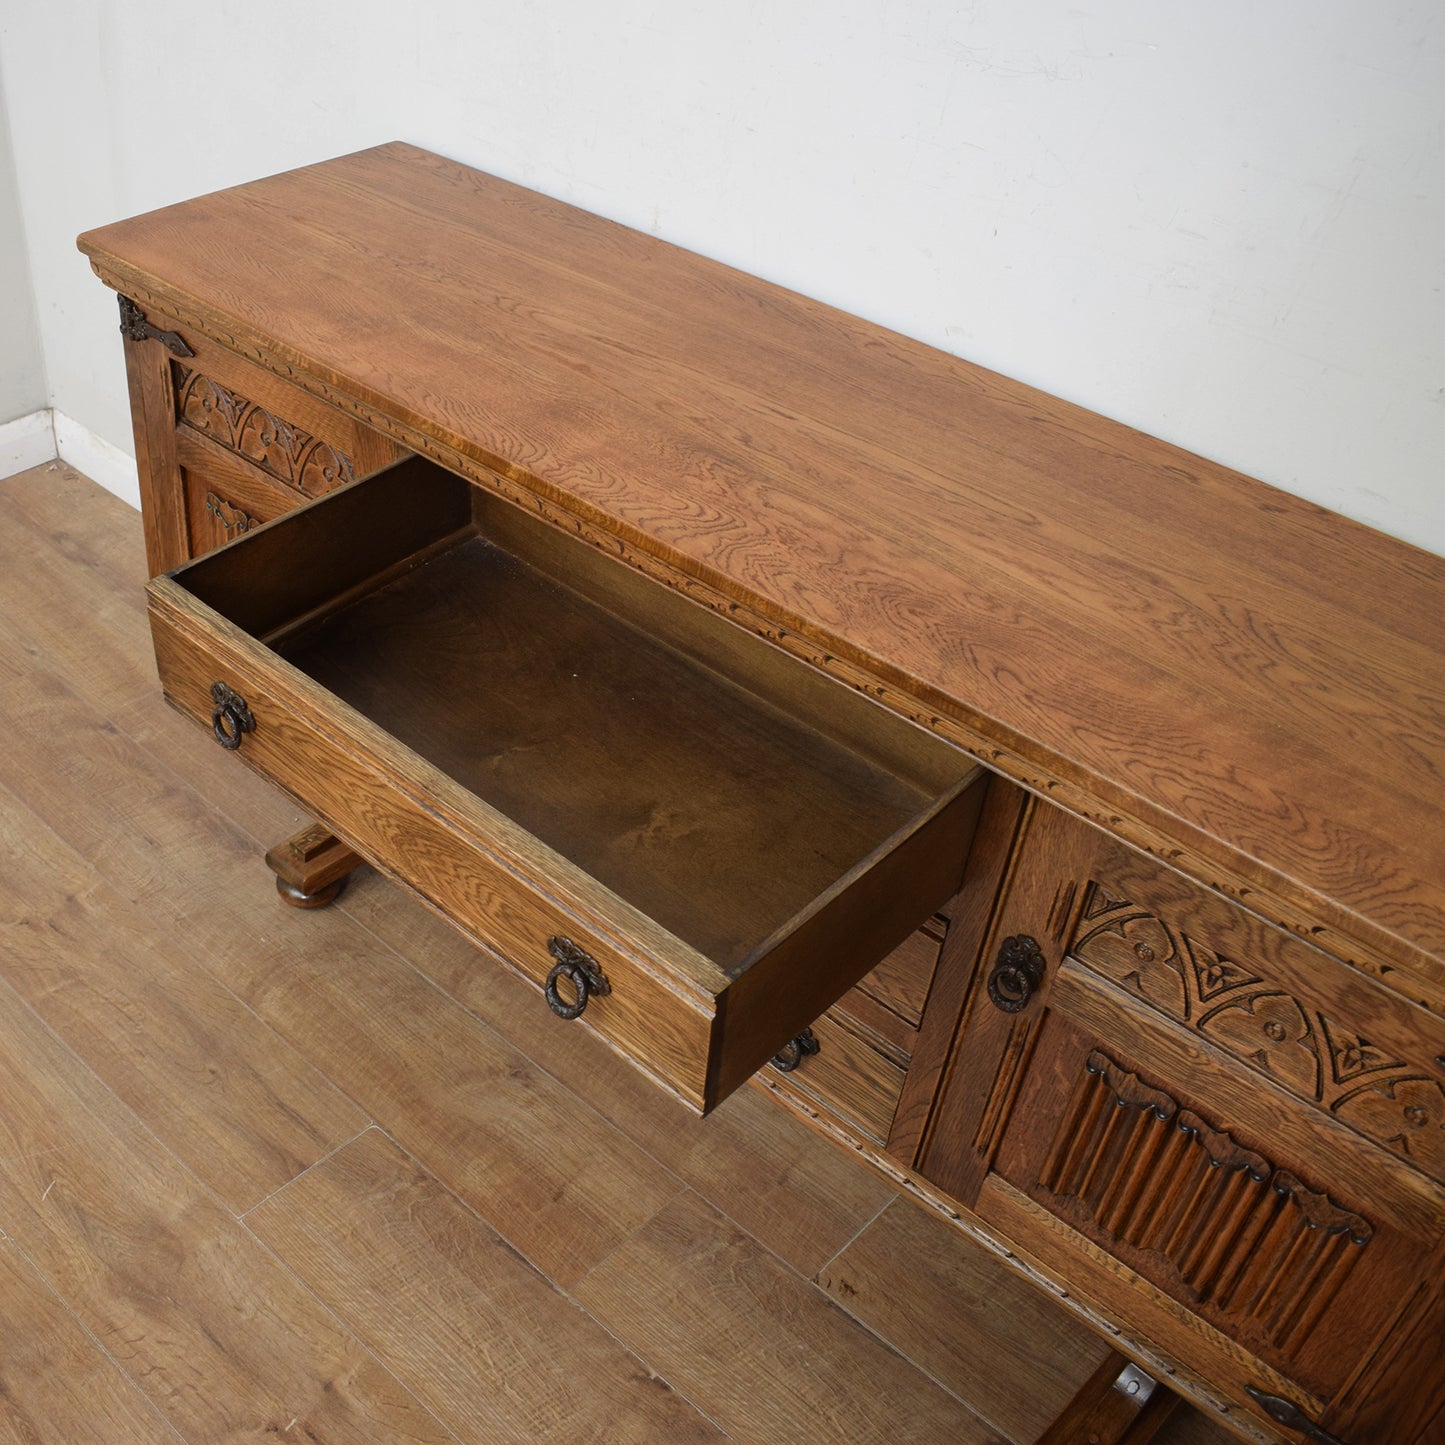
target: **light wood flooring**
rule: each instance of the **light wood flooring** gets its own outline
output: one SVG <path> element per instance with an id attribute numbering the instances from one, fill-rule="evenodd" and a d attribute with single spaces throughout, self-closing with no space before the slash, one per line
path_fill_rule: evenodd
<path id="1" fill-rule="evenodd" d="M 55 463 L 0 482 L 0 1435 L 2 1442 L 640 1442 L 1030 1442 L 1095 1368 L 1106 1347 L 964 1236 L 751 1088 L 699 1123 L 386 881 L 363 869 L 337 906 L 305 914 L 276 899 L 262 852 L 305 822 L 291 805 L 161 703 L 144 620 L 141 521 L 127 506 Z M 1179 1411 L 1160 1438 L 1177 1445 L 1224 1441 L 1199 1415 Z"/>

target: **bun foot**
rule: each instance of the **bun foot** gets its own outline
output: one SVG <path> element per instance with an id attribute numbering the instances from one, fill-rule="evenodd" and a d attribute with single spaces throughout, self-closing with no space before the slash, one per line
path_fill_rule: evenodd
<path id="1" fill-rule="evenodd" d="M 336 900 L 344 890 L 347 879 L 343 876 L 313 892 L 306 892 L 290 883 L 278 875 L 275 880 L 277 893 L 285 903 L 297 908 L 310 909 L 325 907 Z"/>
<path id="2" fill-rule="evenodd" d="M 361 858 L 320 824 L 314 824 L 269 851 L 265 860 L 275 874 L 277 891 L 280 897 L 291 906 L 308 909 L 326 906 L 339 896 L 351 871 L 361 863 Z"/>

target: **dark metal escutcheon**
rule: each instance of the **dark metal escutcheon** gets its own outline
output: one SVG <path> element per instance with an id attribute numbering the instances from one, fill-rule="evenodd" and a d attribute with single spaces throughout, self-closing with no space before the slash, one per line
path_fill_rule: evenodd
<path id="1" fill-rule="evenodd" d="M 578 1018 L 585 1010 L 591 996 L 611 993 L 610 984 L 595 959 L 565 937 L 553 936 L 548 941 L 548 950 L 557 961 L 547 975 L 544 993 L 549 1007 L 558 1017 L 568 1020 Z M 558 989 L 558 981 L 565 976 L 570 981 L 575 996 L 572 1002 L 565 1001 Z"/>
<path id="2" fill-rule="evenodd" d="M 213 733 L 218 743 L 229 751 L 239 749 L 244 734 L 255 730 L 255 719 L 244 699 L 225 684 L 219 681 L 212 684 L 210 692 L 213 703 L 212 719 Z"/>
<path id="3" fill-rule="evenodd" d="M 1346 1445 L 1346 1443 L 1314 1422 L 1292 1401 L 1266 1392 L 1248 1384 L 1245 1391 L 1264 1411 L 1271 1419 L 1288 1428 L 1298 1431 L 1307 1439 L 1318 1445 Z"/>
<path id="4" fill-rule="evenodd" d="M 806 1027 L 770 1060 L 771 1065 L 781 1072 L 789 1073 L 795 1070 L 805 1057 L 820 1053 L 820 1044 L 813 1034 L 810 1027 Z"/>
<path id="5" fill-rule="evenodd" d="M 1006 1013 L 1017 1013 L 1026 1006 L 1034 992 L 1042 984 L 1046 970 L 1046 962 L 1037 941 L 1026 934 L 1005 938 L 987 982 L 988 996 L 995 1006 Z"/>

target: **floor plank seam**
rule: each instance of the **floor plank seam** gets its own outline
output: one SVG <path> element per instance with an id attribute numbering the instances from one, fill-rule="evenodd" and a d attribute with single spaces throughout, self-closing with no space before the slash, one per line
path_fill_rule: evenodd
<path id="1" fill-rule="evenodd" d="M 24 1009 L 34 1021 L 77 1066 L 92 1086 L 106 1094 L 127 1117 L 133 1129 L 146 1137 L 176 1164 L 193 1183 L 229 1218 L 237 1218 L 230 1204 L 189 1165 L 150 1125 L 38 1011 L 6 978 L 0 975 L 0 993 L 11 995 L 10 1007 Z M 0 1231 L 5 1227 L 0 1220 Z"/>
<path id="2" fill-rule="evenodd" d="M 685 1401 L 725 1439 L 730 1441 L 740 1439 L 730 1432 L 687 1392 L 581 1302 L 574 1293 L 594 1273 L 670 1205 L 687 1193 L 698 1194 L 691 1186 L 685 1185 L 672 1198 L 665 1202 L 654 1215 L 621 1240 L 569 1286 L 564 1287 L 549 1279 L 553 1286 L 576 1309 L 643 1366 L 653 1378 L 663 1381 L 672 1392 Z M 699 1198 L 712 1207 L 705 1197 L 699 1194 Z"/>
<path id="3" fill-rule="evenodd" d="M 827 1306 L 841 1314 L 857 1328 L 918 1374 L 935 1385 L 988 1429 L 1013 1445 L 1031 1445 L 1031 1442 L 1013 1440 L 1001 1429 L 985 1417 L 973 1403 L 945 1384 L 933 1373 L 847 1308 L 817 1282 L 816 1278 L 804 1274 L 778 1252 L 742 1226 L 729 1214 L 691 1185 L 678 1193 L 692 1193 L 731 1227 L 744 1235 L 757 1250 L 770 1256 L 777 1264 L 820 1298 Z M 563 1292 L 576 1303 L 572 1291 L 579 1288 L 632 1238 L 644 1228 L 645 1223 L 611 1250 Z M 884 1203 L 850 1239 L 850 1245 L 901 1196 L 896 1196 Z M 642 1357 L 657 1378 L 666 1378 Z M 836 1258 L 836 1254 L 818 1268 L 819 1273 Z M 597 1319 L 584 1305 L 579 1305 L 590 1318 Z"/>
<path id="4" fill-rule="evenodd" d="M 209 968 L 187 945 L 185 939 L 165 917 L 157 918 L 143 899 L 135 898 L 67 838 L 51 829 L 48 821 L 0 779 L 0 792 L 14 809 L 28 816 L 53 836 L 94 874 L 95 878 L 143 916 L 159 936 L 174 945 L 193 966 L 268 1033 L 338 1095 L 352 1104 L 371 1124 L 369 1111 L 365 1110 L 243 998 Z M 0 966 L 0 981 L 85 1070 L 126 1109 L 133 1119 L 192 1175 L 228 1214 L 238 1218 L 260 1200 L 239 1212 L 196 1172 L 107 1081 L 82 1053 L 6 978 Z"/>
<path id="5" fill-rule="evenodd" d="M 895 1193 L 872 1213 L 846 1241 L 818 1266 L 809 1278 L 811 1282 L 816 1284 L 820 1275 L 827 1269 L 870 1228 L 900 1199 L 901 1195 Z"/>
<path id="6" fill-rule="evenodd" d="M 931 1371 L 877 1331 L 819 1284 L 816 1276 L 844 1251 L 839 1250 L 811 1276 L 804 1274 L 763 1241 L 759 1240 L 723 1210 L 697 1191 L 693 1190 L 704 1203 L 735 1229 L 746 1235 L 757 1249 L 770 1255 L 779 1265 L 797 1278 L 805 1287 L 818 1295 L 827 1306 L 841 1314 L 865 1334 L 920 1375 L 929 1380 L 976 1419 L 1003 1439 L 1008 1439 L 1007 1433 L 985 1418 L 976 1406 L 942 1381 Z M 853 1242 L 902 1196 L 897 1195 L 886 1201 L 850 1239 L 849 1244 Z M 1011 1445 L 1030 1445 L 1030 1442 L 1011 1441 Z"/>
<path id="7" fill-rule="evenodd" d="M 587 1313 L 585 1306 L 579 1305 L 572 1292 L 578 1289 L 599 1269 L 667 1209 L 686 1194 L 695 1194 L 711 1207 L 710 1202 L 688 1183 L 681 1182 L 679 1189 L 659 1206 L 653 1214 L 619 1239 L 580 1274 L 566 1285 L 554 1282 L 555 1286 Z"/>
<path id="8" fill-rule="evenodd" d="M 37 671 L 45 671 L 47 661 L 43 644 L 22 627 L 17 627 L 13 617 L 0 615 L 0 629 L 35 666 Z M 78 700 L 85 701 L 100 716 L 113 723 L 113 719 L 107 708 L 117 711 L 143 704 L 150 695 L 144 690 L 128 695 L 121 702 L 102 705 L 83 698 L 63 679 L 48 673 L 51 680 L 56 686 L 64 689 Z"/>
<path id="9" fill-rule="evenodd" d="M 1010 1445 L 1035 1445 L 1032 1441 L 1019 1440 L 984 1415 L 979 1406 L 945 1383 L 939 1376 L 876 1330 L 813 1280 L 805 1280 L 806 1284 L 815 1291 L 835 1310 L 852 1322 L 879 1345 L 907 1365 L 920 1376 L 933 1384 L 948 1397 L 959 1404 L 963 1409 L 1002 1442 L 1006 1441 Z"/>
<path id="10" fill-rule="evenodd" d="M 368 1118 L 366 1125 L 349 1137 L 336 1144 L 315 1160 L 262 1198 L 257 1200 L 240 1212 L 233 1212 L 236 1219 L 244 1224 L 250 1214 L 282 1193 L 319 1167 L 325 1164 L 335 1155 L 355 1142 L 374 1129 L 384 1133 L 374 1121 Z"/>
<path id="11" fill-rule="evenodd" d="M 729 1431 L 687 1391 L 659 1370 L 643 1355 L 582 1305 L 567 1290 L 561 1290 L 564 1297 L 601 1331 L 611 1339 L 655 1379 L 662 1382 L 678 1399 L 685 1402 L 703 1420 L 716 1429 L 723 1440 L 736 1442 L 740 1445 L 748 1445 L 747 1441 Z"/>

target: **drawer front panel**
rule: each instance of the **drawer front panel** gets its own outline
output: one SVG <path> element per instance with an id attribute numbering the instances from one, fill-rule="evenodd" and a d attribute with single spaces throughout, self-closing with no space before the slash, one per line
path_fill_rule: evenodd
<path id="1" fill-rule="evenodd" d="M 504 857 L 395 785 L 378 760 L 303 719 L 294 697 L 283 696 L 275 680 L 241 655 L 211 640 L 194 638 L 152 606 L 151 620 L 158 665 L 168 699 L 203 725 L 211 725 L 211 683 L 222 680 L 245 699 L 256 719 L 255 731 L 244 735 L 238 755 L 276 782 L 373 863 L 407 885 L 530 980 L 541 984 L 554 962 L 547 945 L 553 936 L 567 937 L 599 961 L 612 992 L 592 998 L 581 1021 L 695 1108 L 702 1108 L 715 1014 L 709 1000 L 662 979 Z"/>
<path id="2" fill-rule="evenodd" d="M 879 1145 L 885 1145 L 907 1071 L 877 1038 L 836 1007 L 811 1025 L 819 1053 L 803 1058 L 794 1072 L 766 1080 L 773 1088 L 808 1105 L 821 1106 Z"/>

